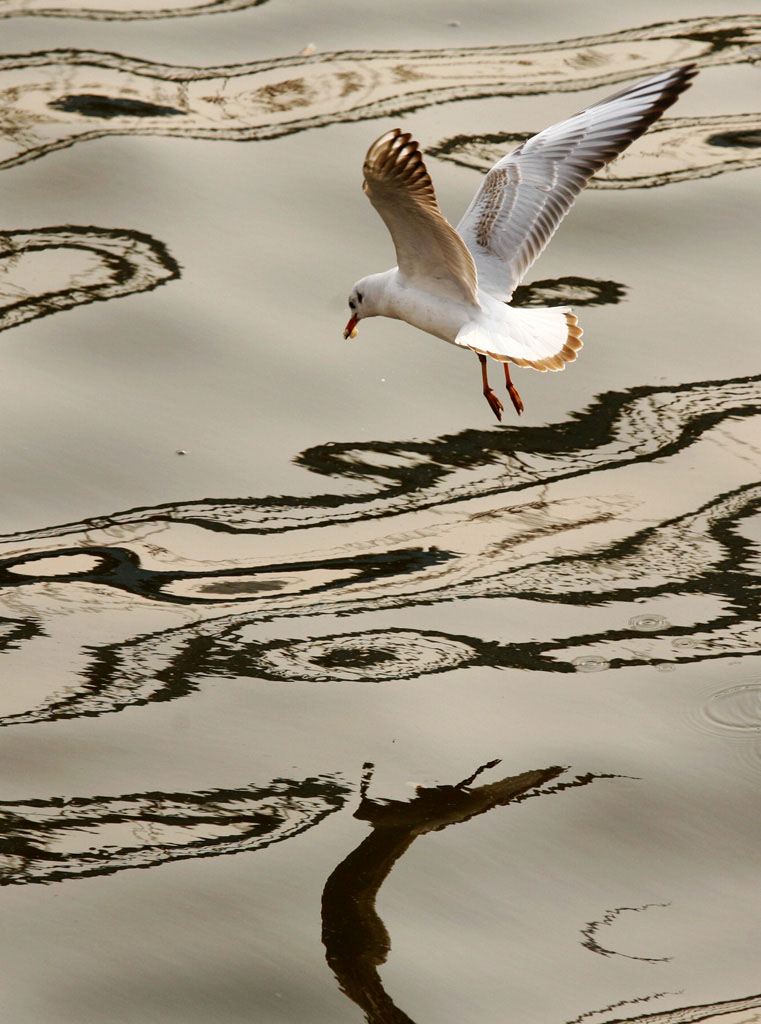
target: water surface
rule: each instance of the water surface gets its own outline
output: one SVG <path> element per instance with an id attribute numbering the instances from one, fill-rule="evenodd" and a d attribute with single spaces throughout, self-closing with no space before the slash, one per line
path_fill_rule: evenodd
<path id="1" fill-rule="evenodd" d="M 761 736 L 758 606 L 761 382 L 756 341 L 760 9 L 667 1 L 630 11 L 594 4 L 346 4 L 102 0 L 84 7 L 4 3 L 0 90 L 2 412 L 0 794 L 4 1020 L 15 1022 L 473 1022 L 756 1021 L 759 1013 L 758 837 Z M 585 193 L 516 297 L 521 304 L 573 303 L 585 332 L 582 357 L 563 374 L 517 373 L 527 413 L 496 426 L 482 397 L 477 361 L 395 322 L 366 322 L 354 343 L 341 340 L 352 281 L 392 262 L 387 233 L 360 191 L 362 156 L 375 136 L 399 123 L 421 140 L 443 209 L 456 221 L 490 162 L 520 139 L 644 75 L 694 59 L 702 69 L 692 89 Z"/>

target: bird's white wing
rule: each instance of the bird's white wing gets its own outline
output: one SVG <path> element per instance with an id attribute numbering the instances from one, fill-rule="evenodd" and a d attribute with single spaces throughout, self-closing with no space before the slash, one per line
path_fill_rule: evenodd
<path id="1" fill-rule="evenodd" d="M 477 276 L 473 257 L 462 239 L 441 213 L 430 178 L 424 164 L 417 142 L 397 128 L 384 134 L 370 147 L 363 166 L 364 180 L 363 189 L 388 228 L 396 250 L 398 268 L 403 280 L 438 296 L 477 304 Z"/>
<path id="2" fill-rule="evenodd" d="M 697 71 L 693 64 L 655 76 L 626 89 L 535 135 L 494 165 L 485 178 L 457 229 L 475 258 L 480 287 L 498 299 L 508 301 L 520 280 L 548 243 L 554 231 L 592 175 L 621 152 L 653 123 L 687 87 Z"/>

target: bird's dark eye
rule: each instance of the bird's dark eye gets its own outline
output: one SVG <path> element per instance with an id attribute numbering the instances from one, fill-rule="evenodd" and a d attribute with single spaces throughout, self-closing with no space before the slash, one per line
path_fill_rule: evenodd
<path id="1" fill-rule="evenodd" d="M 363 302 L 363 298 L 362 294 L 358 292 L 357 294 L 357 298 L 360 304 Z"/>
<path id="2" fill-rule="evenodd" d="M 351 310 L 355 310 L 356 307 L 354 301 L 350 299 L 348 303 L 349 306 Z"/>

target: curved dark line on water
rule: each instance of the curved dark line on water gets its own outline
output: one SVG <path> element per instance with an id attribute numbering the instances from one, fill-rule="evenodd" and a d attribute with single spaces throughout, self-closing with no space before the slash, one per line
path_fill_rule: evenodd
<path id="1" fill-rule="evenodd" d="M 601 927 L 611 926 L 618 916 L 624 912 L 640 913 L 654 907 L 666 908 L 671 905 L 668 903 L 648 903 L 640 906 L 632 907 L 625 906 L 606 911 L 601 920 L 588 922 L 580 933 L 585 938 L 581 945 L 593 953 L 603 956 L 620 956 L 626 959 L 636 960 L 649 963 L 656 963 L 669 962 L 672 957 L 646 957 L 622 953 L 602 946 L 596 938 L 597 933 Z"/>
<path id="2" fill-rule="evenodd" d="M 139 597 L 158 599 L 164 602 L 180 604 L 199 604 L 203 599 L 199 596 L 188 597 L 167 592 L 167 585 L 190 581 L 234 580 L 241 577 L 281 575 L 285 573 L 319 570 L 349 570 L 354 574 L 347 580 L 341 579 L 308 587 L 303 593 L 309 596 L 317 596 L 346 586 L 372 582 L 384 578 L 413 572 L 448 561 L 455 556 L 439 549 L 412 549 L 388 551 L 367 556 L 357 555 L 345 558 L 316 559 L 284 563 L 198 571 L 174 570 L 154 570 L 141 567 L 139 557 L 128 548 L 91 546 L 56 549 L 0 561 L 0 588 L 27 587 L 30 583 L 49 582 L 104 583 Z M 100 560 L 95 569 L 73 571 L 69 573 L 31 576 L 14 572 L 14 568 L 53 558 L 84 555 Z M 251 601 L 251 594 L 238 598 L 218 594 L 208 600 L 215 602 Z"/>
<path id="3" fill-rule="evenodd" d="M 631 1018 L 618 1018 L 606 1020 L 603 1024 L 695 1024 L 695 1022 L 710 1020 L 731 1013 L 743 1012 L 752 1009 L 756 1009 L 761 1006 L 761 993 L 747 997 L 736 999 L 718 1001 L 711 1003 L 679 1007 L 669 1010 L 649 1013 Z"/>
<path id="4" fill-rule="evenodd" d="M 0 331 L 11 329 L 32 320 L 92 303 L 152 290 L 181 276 L 181 268 L 164 243 L 145 233 L 135 230 L 76 225 L 59 225 L 29 230 L 19 229 L 0 231 L 0 262 L 37 253 L 61 250 L 86 252 L 98 258 L 104 269 L 103 280 L 79 285 L 73 277 L 68 286 L 36 293 L 0 306 Z"/>
<path id="5" fill-rule="evenodd" d="M 21 7 L 15 10 L 11 9 L 0 11 L 0 19 L 16 17 L 69 18 L 82 20 L 103 21 L 119 21 L 152 20 L 187 17 L 232 12 L 261 5 L 269 0 L 211 0 L 192 7 L 182 7 L 175 9 L 168 7 L 151 10 L 142 10 L 138 8 L 131 10 L 102 10 L 95 8 L 44 8 L 34 9 Z"/>

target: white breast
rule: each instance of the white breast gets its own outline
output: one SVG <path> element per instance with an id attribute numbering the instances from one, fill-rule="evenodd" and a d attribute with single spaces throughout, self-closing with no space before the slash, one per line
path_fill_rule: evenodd
<path id="1" fill-rule="evenodd" d="M 388 282 L 382 315 L 402 320 L 422 330 L 450 343 L 454 344 L 458 333 L 465 325 L 481 318 L 482 314 L 480 308 L 475 305 L 435 295 L 411 285 L 405 285 L 400 279 L 397 272 Z"/>

